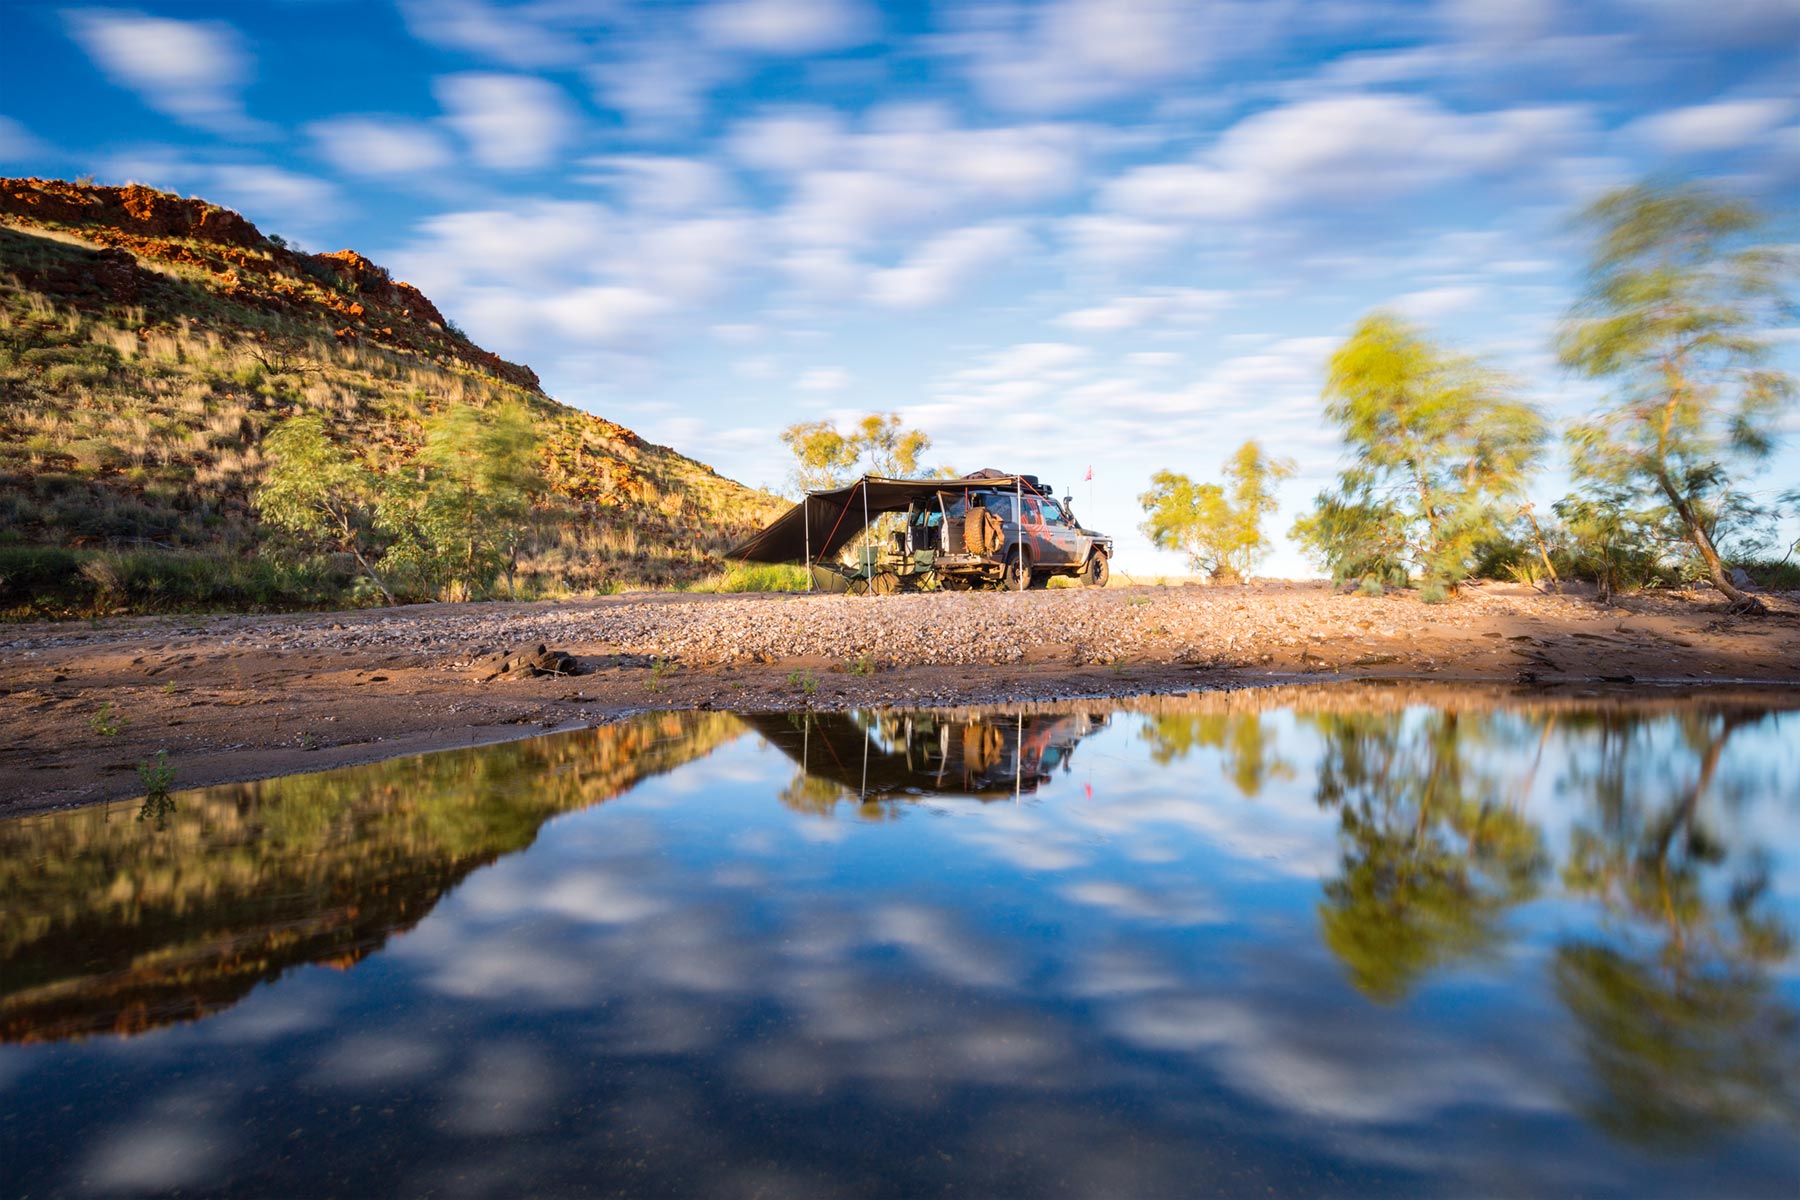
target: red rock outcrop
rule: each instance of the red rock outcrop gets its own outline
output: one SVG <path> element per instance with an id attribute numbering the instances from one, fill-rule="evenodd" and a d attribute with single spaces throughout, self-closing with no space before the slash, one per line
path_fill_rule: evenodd
<path id="1" fill-rule="evenodd" d="M 57 228 L 103 247 L 86 278 L 45 280 L 46 289 L 79 302 L 135 303 L 157 281 L 136 264 L 148 259 L 206 272 L 214 289 L 249 307 L 320 321 L 340 340 L 361 340 L 430 357 L 452 359 L 517 386 L 541 393 L 540 381 L 533 371 L 476 346 L 454 328 L 419 289 L 393 279 L 387 270 L 353 250 L 305 255 L 263 235 L 251 222 L 229 209 L 134 184 L 121 187 L 79 184 L 56 180 L 0 178 L 0 224 Z"/>

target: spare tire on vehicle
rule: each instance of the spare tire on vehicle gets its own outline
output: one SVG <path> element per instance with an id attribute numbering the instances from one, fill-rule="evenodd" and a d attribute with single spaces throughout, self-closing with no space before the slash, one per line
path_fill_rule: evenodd
<path id="1" fill-rule="evenodd" d="M 991 555 L 999 549 L 1004 539 L 1003 524 L 996 515 L 983 507 L 972 507 L 968 511 L 964 527 L 964 542 L 967 553 L 978 555 Z"/>

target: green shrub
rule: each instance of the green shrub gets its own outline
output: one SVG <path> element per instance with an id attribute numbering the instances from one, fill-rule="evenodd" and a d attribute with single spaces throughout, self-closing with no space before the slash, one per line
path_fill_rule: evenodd
<path id="1" fill-rule="evenodd" d="M 803 567 L 792 564 L 760 564 L 740 563 L 691 586 L 688 591 L 707 593 L 782 592 L 807 591 L 809 583 L 808 573 Z"/>

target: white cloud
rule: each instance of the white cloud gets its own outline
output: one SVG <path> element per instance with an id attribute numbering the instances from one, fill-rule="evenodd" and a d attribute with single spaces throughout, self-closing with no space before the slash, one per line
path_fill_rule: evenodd
<path id="1" fill-rule="evenodd" d="M 1720 102 L 1681 108 L 1650 115 L 1632 124 L 1631 129 L 1659 149 L 1672 154 L 1695 154 L 1736 148 L 1759 140 L 1779 126 L 1794 110 L 1794 102 L 1784 99 L 1758 99 Z"/>
<path id="2" fill-rule="evenodd" d="M 48 152 L 46 144 L 36 137 L 21 123 L 9 117 L 0 114 L 0 161 L 14 161 Z"/>
<path id="3" fill-rule="evenodd" d="M 1053 111 L 1130 94 L 1194 73 L 1216 59 L 1261 40 L 1280 15 L 1279 7 L 1221 1 L 1204 5 L 1185 0 L 1056 0 L 1043 6 L 980 4 L 957 14 L 958 30 L 937 40 L 941 52 L 961 62 L 977 89 L 995 106 L 1031 111 Z"/>
<path id="4" fill-rule="evenodd" d="M 209 171 L 214 191 L 210 198 L 252 216 L 269 216 L 308 225 L 339 206 L 337 189 L 328 181 L 273 166 L 251 164 L 218 166 Z"/>
<path id="5" fill-rule="evenodd" d="M 533 20 L 534 11 L 503 7 L 478 0 L 401 0 L 400 9 L 409 30 L 418 38 L 441 47 L 483 57 L 520 69 L 568 65 L 581 59 L 583 48 L 579 41 Z"/>
<path id="6" fill-rule="evenodd" d="M 1152 289 L 1140 294 L 1116 297 L 1101 304 L 1071 311 L 1055 319 L 1055 323 L 1078 332 L 1100 334 L 1113 333 L 1157 323 L 1191 327 L 1211 319 L 1232 297 L 1227 291 L 1172 287 Z"/>
<path id="7" fill-rule="evenodd" d="M 645 211 L 686 212 L 724 204 L 732 198 L 731 181 L 720 168 L 703 160 L 669 155 L 613 155 L 584 159 L 581 164 L 593 173 L 582 177 L 584 182 L 596 182 L 613 188 L 623 196 L 628 207 Z"/>
<path id="8" fill-rule="evenodd" d="M 688 42 L 676 40 L 637 39 L 617 46 L 614 58 L 588 67 L 586 75 L 598 103 L 626 114 L 638 133 L 658 134 L 692 125 L 704 115 L 708 92 L 732 74 L 732 67 L 724 57 Z"/>
<path id="9" fill-rule="evenodd" d="M 1403 294 L 1394 300 L 1393 307 L 1410 317 L 1422 320 L 1432 320 L 1471 308 L 1480 303 L 1486 294 L 1486 288 L 1474 285 L 1446 285 Z"/>
<path id="10" fill-rule="evenodd" d="M 824 166 L 831 161 L 845 133 L 842 119 L 831 110 L 816 108 L 796 108 L 770 111 L 736 123 L 726 138 L 727 151 L 738 161 L 757 170 L 775 173 L 790 174 Z"/>
<path id="11" fill-rule="evenodd" d="M 638 288 L 621 286 L 588 286 L 544 298 L 538 308 L 556 331 L 571 338 L 603 342 L 615 342 L 637 333 L 650 321 L 665 314 L 671 306 L 664 298 Z"/>
<path id="12" fill-rule="evenodd" d="M 448 167 L 454 161 L 451 149 L 441 132 L 424 123 L 391 116 L 345 116 L 314 122 L 305 128 L 320 154 L 339 170 L 351 174 L 373 176 L 407 176 L 432 173 Z"/>
<path id="13" fill-rule="evenodd" d="M 817 393 L 830 393 L 840 391 L 849 386 L 851 377 L 849 373 L 839 368 L 816 368 L 806 371 L 797 379 L 795 386 L 798 390 Z"/>
<path id="14" fill-rule="evenodd" d="M 1093 134 L 1080 126 L 1051 124 L 982 128 L 961 127 L 942 105 L 893 105 L 870 112 L 861 130 L 850 132 L 817 111 L 782 109 L 737 124 L 727 139 L 731 154 L 758 169 L 792 176 L 791 189 L 775 220 L 775 233 L 792 246 L 850 248 L 952 220 L 966 212 L 1025 205 L 1076 187 L 1081 178 L 1083 156 Z"/>
<path id="15" fill-rule="evenodd" d="M 1576 112 L 1565 108 L 1515 109 L 1492 113 L 1459 114 L 1428 98 L 1407 95 L 1357 94 L 1297 102 L 1255 114 L 1226 131 L 1208 153 L 1195 161 L 1142 166 L 1129 171 L 1103 188 L 1104 205 L 1132 215 L 1207 220 L 1240 220 L 1303 202 L 1367 203 L 1483 172 L 1493 172 L 1543 159 L 1572 137 L 1581 123 Z"/>
<path id="16" fill-rule="evenodd" d="M 931 239 L 901 265 L 874 272 L 869 281 L 869 295 L 877 304 L 898 308 L 918 308 L 942 303 L 977 272 L 1023 250 L 1027 240 L 1016 226 L 1005 223 L 992 223 L 955 230 Z"/>
<path id="17" fill-rule="evenodd" d="M 1059 224 L 1058 231 L 1073 257 L 1084 265 L 1114 270 L 1137 266 L 1161 257 L 1174 248 L 1184 235 L 1181 228 L 1174 225 L 1113 215 L 1094 214 L 1067 218 Z"/>
<path id="18" fill-rule="evenodd" d="M 111 81 L 138 94 L 146 104 L 185 123 L 214 132 L 243 135 L 258 129 L 244 113 L 240 92 L 251 77 L 254 62 L 235 28 L 219 21 L 183 21 L 124 10 L 82 9 L 64 14 L 70 34 Z"/>
<path id="19" fill-rule="evenodd" d="M 439 78 L 433 90 L 447 111 L 447 121 L 468 142 L 472 155 L 481 165 L 500 170 L 524 170 L 549 166 L 559 151 L 575 134 L 576 121 L 565 94 L 553 84 L 536 77 L 480 73 L 470 73 Z"/>
<path id="20" fill-rule="evenodd" d="M 774 55 L 800 56 L 848 48 L 865 43 L 876 30 L 873 12 L 855 0 L 721 0 L 697 12 L 694 24 L 703 38 L 722 49 Z"/>

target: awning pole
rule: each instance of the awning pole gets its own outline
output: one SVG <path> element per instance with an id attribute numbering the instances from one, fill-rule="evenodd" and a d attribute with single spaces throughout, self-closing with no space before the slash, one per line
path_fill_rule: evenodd
<path id="1" fill-rule="evenodd" d="M 810 550 L 810 492 L 803 492 L 803 522 L 805 530 L 805 548 L 808 583 L 807 591 L 812 592 L 814 588 Z"/>
<path id="2" fill-rule="evenodd" d="M 867 474 L 862 479 L 862 498 L 864 514 L 864 535 L 867 539 L 869 528 L 869 517 L 867 493 Z M 868 562 L 869 577 L 867 581 L 868 593 L 872 598 L 875 594 L 873 584 L 875 565 L 873 558 L 870 558 Z"/>
<path id="3" fill-rule="evenodd" d="M 1023 553 L 1024 537 L 1024 524 L 1022 502 L 1022 477 L 1015 477 L 1015 520 L 1018 531 L 1018 541 L 1017 545 L 1019 590 L 1024 590 L 1027 581 L 1025 576 L 1026 568 L 1025 557 Z"/>

